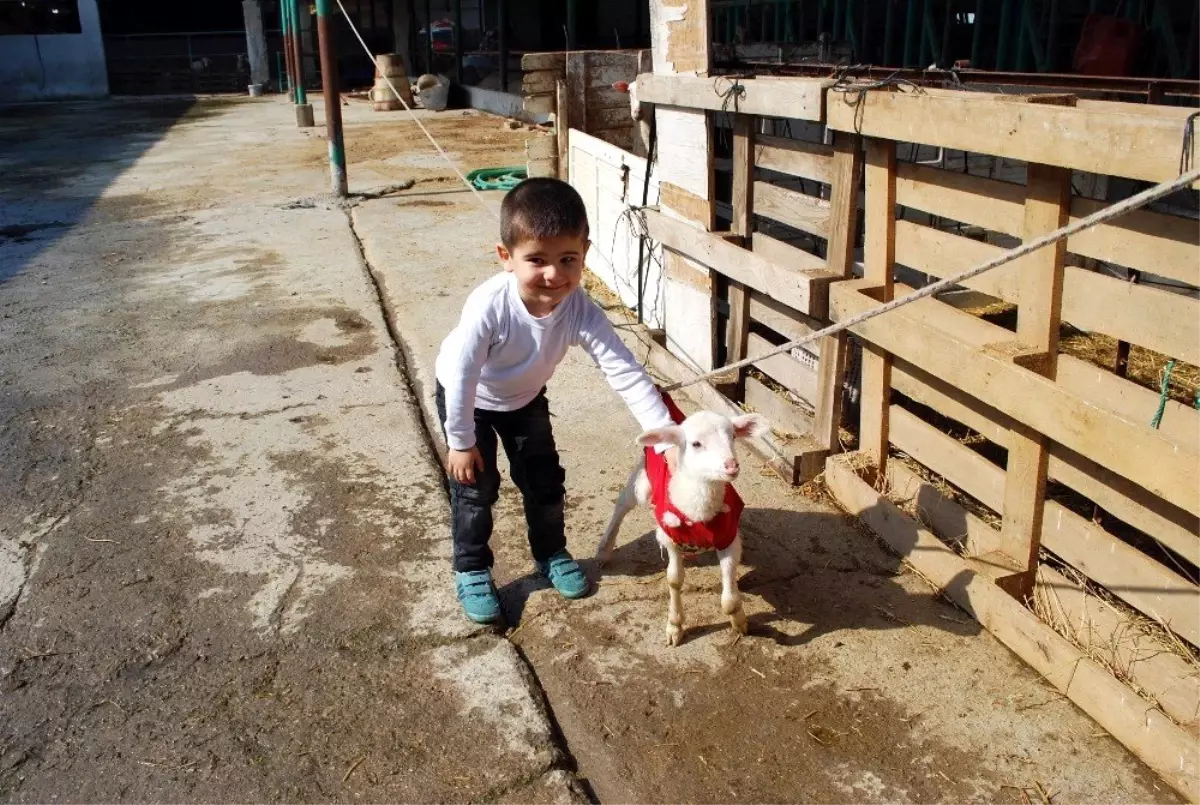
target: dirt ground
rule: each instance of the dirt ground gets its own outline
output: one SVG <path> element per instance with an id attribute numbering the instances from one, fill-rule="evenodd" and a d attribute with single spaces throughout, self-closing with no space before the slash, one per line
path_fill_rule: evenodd
<path id="1" fill-rule="evenodd" d="M 719 578 L 711 558 L 688 569 L 685 644 L 665 646 L 662 565 L 645 512 L 629 517 L 613 563 L 590 598 L 567 604 L 532 573 L 516 494 L 505 489 L 494 544 L 508 628 L 478 630 L 460 617 L 450 589 L 446 503 L 429 434 L 433 356 L 471 288 L 494 271 L 495 220 L 456 181 L 409 120 L 356 103 L 345 108 L 352 192 L 412 181 L 411 189 L 343 207 L 328 200 L 321 129 L 296 130 L 286 103 L 267 99 L 31 106 L 0 117 L 0 535 L 0 797 L 7 801 L 208 801 L 997 802 L 1104 802 L 1179 802 L 1170 789 L 961 612 L 931 597 L 930 590 L 836 508 L 787 488 L 756 465 L 743 474 L 747 550 L 741 577 L 753 632 L 735 641 L 719 613 Z M 571 550 L 589 557 L 633 458 L 636 426 L 586 357 L 571 354 L 550 387 L 557 439 L 568 473 Z M 479 113 L 446 112 L 426 119 L 461 170 L 521 164 L 526 132 Z"/>

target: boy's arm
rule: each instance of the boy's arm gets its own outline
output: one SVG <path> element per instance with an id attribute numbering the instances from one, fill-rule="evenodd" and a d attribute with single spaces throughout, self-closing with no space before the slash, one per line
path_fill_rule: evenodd
<path id="1" fill-rule="evenodd" d="M 476 440 L 474 417 L 476 390 L 491 342 L 492 324 L 486 307 L 471 305 L 469 301 L 463 312 L 459 327 L 462 336 L 457 345 L 457 351 L 447 354 L 451 367 L 452 374 L 444 385 L 446 409 L 445 429 L 448 447 L 456 451 L 466 451 L 475 446 Z"/>
<path id="2" fill-rule="evenodd" d="M 673 424 L 670 414 L 652 379 L 619 337 L 605 315 L 591 300 L 587 300 L 578 337 L 579 343 L 603 372 L 610 386 L 620 395 L 644 431 Z"/>

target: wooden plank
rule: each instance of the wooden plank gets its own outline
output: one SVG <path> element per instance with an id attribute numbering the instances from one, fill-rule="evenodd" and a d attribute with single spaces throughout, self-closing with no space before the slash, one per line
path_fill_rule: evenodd
<path id="1" fill-rule="evenodd" d="M 688 75 L 665 75 L 657 73 L 638 76 L 637 92 L 639 100 L 643 102 L 716 111 L 819 121 L 823 119 L 824 89 L 833 82 L 828 79 L 796 78 L 766 80 L 724 77 L 704 77 Z"/>
<path id="2" fill-rule="evenodd" d="M 990 461 L 917 417 L 898 405 L 891 405 L 891 443 L 969 495 L 999 513 L 1003 507 L 1005 471 Z"/>
<path id="3" fill-rule="evenodd" d="M 1197 519 L 1110 470 L 1056 443 L 1049 445 L 1048 471 L 1051 478 L 1064 484 L 1100 505 L 1114 516 L 1154 538 L 1193 564 L 1200 565 L 1200 538 L 1197 534 Z M 900 393 L 965 425 L 1001 447 L 1008 448 L 1010 431 L 1014 426 L 1013 419 L 904 361 L 896 361 L 893 368 L 893 386 Z"/>
<path id="4" fill-rule="evenodd" d="M 981 177 L 907 162 L 898 165 L 897 200 L 899 204 L 956 221 L 1019 237 L 1023 223 L 1025 187 L 1020 184 Z"/>
<path id="5" fill-rule="evenodd" d="M 833 148 L 820 143 L 812 143 L 784 138 L 761 135 L 756 145 L 755 162 L 757 167 L 804 178 L 827 184 L 831 183 L 833 174 Z"/>
<path id="6" fill-rule="evenodd" d="M 1048 454 L 1046 436 L 1018 421 L 1010 431 L 1002 508 L 1001 551 L 1017 563 L 1020 576 L 1014 579 L 1009 591 L 1023 599 L 1032 593 L 1041 540 L 1046 487 Z M 1019 278 L 1017 339 L 1038 359 L 1031 369 L 1051 379 L 1056 376 L 1066 250 L 1065 240 L 1012 262 Z M 1027 184 L 1024 211 L 1023 240 L 1029 241 L 1061 227 L 1069 215 L 1070 171 L 1031 162 L 1027 167 Z"/>
<path id="7" fill-rule="evenodd" d="M 556 106 L 555 117 L 556 141 L 559 161 L 558 172 L 558 178 L 564 181 L 570 181 L 569 161 L 570 110 L 568 85 L 565 79 L 556 81 Z"/>
<path id="8" fill-rule="evenodd" d="M 1108 467 L 1194 515 L 1200 514 L 1200 458 L 1194 445 L 1183 444 L 1158 431 L 1128 421 L 1053 382 L 1012 363 L 1003 353 L 1003 344 L 981 347 L 962 338 L 960 322 L 973 317 L 933 300 L 920 300 L 853 327 L 853 332 L 932 374 L 938 375 L 977 398 L 986 399 L 1003 412 L 1098 463 Z M 834 320 L 843 320 L 878 305 L 876 301 L 862 291 L 863 282 L 852 280 L 831 285 L 831 309 Z M 897 285 L 897 295 L 911 293 L 911 289 Z"/>
<path id="9" fill-rule="evenodd" d="M 811 272 L 790 270 L 774 264 L 747 250 L 732 244 L 718 235 L 704 232 L 689 224 L 672 218 L 654 210 L 647 210 L 645 215 L 651 237 L 668 249 L 681 253 L 743 284 L 802 312 L 811 312 L 810 302 L 815 295 L 824 293 L 831 278 L 827 271 Z"/>
<path id="10" fill-rule="evenodd" d="M 522 79 L 522 94 L 527 96 L 550 93 L 554 92 L 558 81 L 563 80 L 565 73 L 561 68 L 556 70 L 549 70 L 526 72 Z"/>
<path id="11" fill-rule="evenodd" d="M 711 230 L 713 223 L 713 210 L 710 202 L 686 190 L 663 180 L 660 185 L 660 203 L 663 208 L 669 209 L 691 222 L 698 224 L 706 230 Z"/>
<path id="12" fill-rule="evenodd" d="M 1068 355 L 1060 355 L 1057 382 L 1065 389 L 1131 422 L 1147 425 L 1159 404 L 1159 393 L 1142 387 L 1106 369 Z M 1191 407 L 1171 400 L 1166 403 L 1163 418 L 1157 433 L 1170 438 L 1180 445 L 1200 445 L 1200 413 Z"/>
<path id="13" fill-rule="evenodd" d="M 938 535 L 952 544 L 968 558 L 993 553 L 999 549 L 1000 539 L 999 531 L 968 511 L 955 501 L 942 495 L 937 488 L 901 462 L 890 461 L 887 468 L 887 486 L 889 498 L 914 507 L 921 522 L 931 527 Z"/>
<path id="14" fill-rule="evenodd" d="M 521 59 L 521 69 L 526 72 L 548 70 L 564 70 L 566 59 L 566 52 L 545 52 L 543 53 L 524 53 Z"/>
<path id="15" fill-rule="evenodd" d="M 938 278 L 944 278 L 991 259 L 1003 251 L 1001 247 L 905 220 L 896 222 L 896 262 Z M 1016 303 L 1018 294 L 1016 269 L 1011 263 L 989 271 L 963 282 L 963 286 L 1011 303 Z"/>
<path id="16" fill-rule="evenodd" d="M 802 231 L 824 238 L 829 237 L 830 202 L 765 182 L 754 182 L 755 206 L 755 214 L 775 220 Z"/>
<path id="17" fill-rule="evenodd" d="M 799 339 L 821 328 L 822 324 L 818 319 L 804 315 L 758 291 L 752 291 L 750 295 L 750 316 L 752 320 L 761 323 L 783 336 L 789 341 Z M 811 352 L 820 348 L 815 345 L 809 345 L 807 351 Z"/>
<path id="18" fill-rule="evenodd" d="M 936 587 L 975 617 L 981 624 L 1186 797 L 1200 801 L 1200 758 L 1195 739 L 1156 710 L 1147 709 L 1146 703 L 1084 656 L 1032 613 L 985 578 L 972 571 L 968 564 L 927 530 L 917 524 L 856 475 L 847 456 L 832 456 L 826 463 L 826 484 L 839 503 L 864 522 Z"/>
<path id="19" fill-rule="evenodd" d="M 1165 181 L 1178 177 L 1182 127 L 1178 121 L 1143 115 L 1122 114 L 1091 106 L 1076 108 L 1052 105 L 999 102 L 981 93 L 952 93 L 927 90 L 920 93 L 867 91 L 853 107 L 848 101 L 849 95 L 833 93 L 827 112 L 827 125 L 832 129 L 905 142 L 913 142 L 1090 172 L 1155 182 Z M 1193 162 L 1200 164 L 1200 143 L 1198 139 Z"/>
<path id="20" fill-rule="evenodd" d="M 1196 735 L 1200 713 L 1200 680 L 1191 666 L 1175 654 L 1164 650 L 1161 644 L 1100 598 L 1086 593 L 1084 589 L 1053 569 L 1042 565 L 1038 571 L 1037 599 L 1040 603 L 1039 614 L 1052 625 L 1074 637 L 1075 642 L 1098 654 L 1110 665 L 1126 675 L 1143 694 L 1151 698 L 1170 717 Z"/>
<path id="21" fill-rule="evenodd" d="M 826 268 L 826 261 L 808 252 L 760 232 L 755 232 L 750 246 L 754 251 L 770 261 L 782 266 L 799 270 L 821 270 Z M 825 314 L 818 314 L 817 318 L 823 318 Z"/>
<path id="22" fill-rule="evenodd" d="M 737 115 L 734 122 L 732 181 L 732 209 L 731 230 L 744 241 L 752 236 L 754 208 L 753 191 L 754 167 L 753 160 L 755 131 L 757 119 L 747 115 Z M 726 363 L 738 362 L 746 357 L 750 324 L 749 307 L 749 289 L 743 284 L 735 280 L 730 280 L 728 290 L 729 314 L 726 338 Z M 737 400 L 745 397 L 745 371 L 739 371 L 734 395 Z"/>
<path id="23" fill-rule="evenodd" d="M 829 271 L 837 278 L 852 277 L 858 218 L 859 175 L 862 165 L 861 138 L 854 134 L 838 133 L 834 135 L 833 173 L 831 177 L 830 228 L 826 251 Z M 842 385 L 845 379 L 849 337 L 844 333 L 822 339 L 820 346 L 819 386 L 813 432 L 815 441 L 832 451 L 839 450 L 843 400 Z M 825 315 L 830 315 L 826 304 Z"/>
<path id="24" fill-rule="evenodd" d="M 1143 210 L 1133 211 L 1111 222 L 1081 232 L 1068 239 L 1068 250 L 1084 256 L 1133 268 L 1193 285 L 1200 285 L 1200 263 L 1194 258 L 1200 246 L 1200 229 L 1194 220 Z M 1074 198 L 1071 207 L 1071 221 L 1085 217 L 1108 205 L 1103 202 L 1082 198 Z"/>
<path id="25" fill-rule="evenodd" d="M 871 138 L 866 141 L 865 170 L 865 213 L 864 273 L 866 281 L 872 283 L 881 302 L 891 301 L 893 295 L 895 246 L 895 142 Z M 873 461 L 873 466 L 881 471 L 885 470 L 888 456 L 889 428 L 889 408 L 891 385 L 891 356 L 873 344 L 864 343 L 861 357 L 861 393 L 859 439 L 860 451 Z"/>
<path id="26" fill-rule="evenodd" d="M 818 384 L 818 375 L 814 368 L 806 365 L 791 354 L 784 353 L 757 361 L 752 364 L 781 385 L 811 404 L 815 400 Z M 777 347 L 755 333 L 749 333 L 748 346 L 750 356 L 766 353 Z"/>
<path id="27" fill-rule="evenodd" d="M 710 139 L 711 135 L 706 113 L 701 111 L 660 107 L 656 111 L 658 174 L 661 182 L 675 185 L 708 202 L 713 197 L 711 188 L 712 176 Z"/>
<path id="28" fill-rule="evenodd" d="M 805 411 L 752 376 L 745 378 L 745 403 L 751 408 L 761 413 L 769 419 L 774 430 L 781 435 L 790 435 L 807 434 L 811 428 L 811 416 Z"/>
<path id="29" fill-rule="evenodd" d="M 691 0 L 651 0 L 649 7 L 649 27 L 653 49 L 653 68 L 655 73 L 693 72 L 699 75 L 707 75 L 711 67 L 710 51 L 712 39 L 709 33 L 709 21 L 706 7 L 697 5 Z"/>

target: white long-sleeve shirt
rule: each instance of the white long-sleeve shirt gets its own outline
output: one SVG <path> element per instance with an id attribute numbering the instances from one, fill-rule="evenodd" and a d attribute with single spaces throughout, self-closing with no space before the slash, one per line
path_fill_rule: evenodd
<path id="1" fill-rule="evenodd" d="M 475 445 L 474 408 L 512 412 L 530 403 L 546 385 L 569 347 L 579 345 L 590 355 L 644 430 L 673 424 L 655 384 L 621 340 L 600 308 L 578 287 L 547 316 L 538 318 L 529 313 L 521 299 L 514 274 L 501 273 L 480 285 L 467 298 L 460 321 L 442 343 L 435 366 L 436 377 L 445 390 L 447 442 L 452 450 L 467 450 Z"/>

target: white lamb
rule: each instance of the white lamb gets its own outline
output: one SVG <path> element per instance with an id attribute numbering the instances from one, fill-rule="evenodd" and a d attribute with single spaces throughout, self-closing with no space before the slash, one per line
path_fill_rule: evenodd
<path id="1" fill-rule="evenodd" d="M 658 528 L 655 537 L 667 554 L 668 615 L 666 631 L 669 645 L 676 646 L 681 642 L 684 619 L 681 592 L 684 579 L 683 558 L 706 550 L 717 550 L 722 582 L 722 610 L 737 633 L 744 634 L 748 627 L 736 578 L 743 545 L 738 526 L 742 503 L 731 485 L 741 471 L 735 452 L 735 439 L 757 436 L 769 427 L 766 418 L 754 413 L 730 418 L 708 411 L 700 411 L 676 425 L 645 431 L 636 441 L 647 450 L 617 499 L 614 511 L 596 552 L 601 566 L 609 561 L 622 520 L 638 504 L 654 506 Z M 675 475 L 668 473 L 663 459 L 650 448 L 663 442 L 680 448 Z"/>

